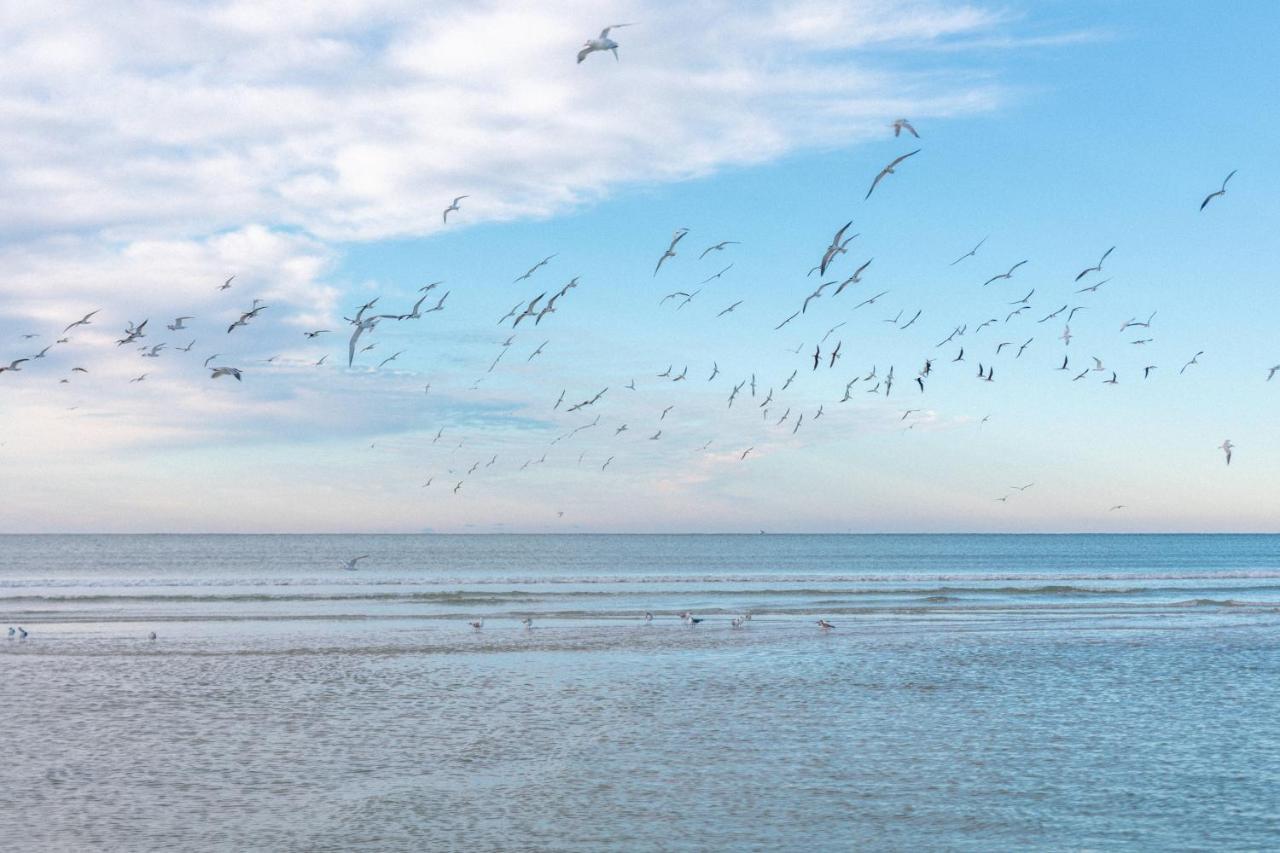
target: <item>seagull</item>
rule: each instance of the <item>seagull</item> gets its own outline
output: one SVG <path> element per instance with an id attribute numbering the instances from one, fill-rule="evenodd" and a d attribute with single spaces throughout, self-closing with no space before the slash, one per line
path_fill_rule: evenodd
<path id="1" fill-rule="evenodd" d="M 1074 280 L 1077 282 L 1086 275 L 1091 272 L 1100 272 L 1102 269 L 1103 263 L 1108 256 L 1114 251 L 1115 246 L 1111 246 L 1102 256 L 1097 265 L 1087 268 L 1079 273 Z"/>
<path id="2" fill-rule="evenodd" d="M 1148 378 L 1150 370 L 1157 369 L 1157 365 L 1148 365 L 1143 368 L 1143 373 L 1144 379 Z"/>
<path id="3" fill-rule="evenodd" d="M 675 247 L 678 243 L 688 232 L 688 228 L 680 228 L 675 231 L 668 247 L 657 263 L 653 274 L 654 278 L 667 258 L 672 258 L 676 256 Z"/>
<path id="4" fill-rule="evenodd" d="M 450 205 L 442 212 L 442 222 L 447 224 L 447 217 L 449 212 L 458 211 L 460 210 L 459 203 L 460 201 L 469 197 L 468 195 L 463 195 L 454 198 Z"/>
<path id="5" fill-rule="evenodd" d="M 824 619 L 819 619 L 816 624 L 823 630 L 827 630 L 831 629 L 835 627 L 832 623 Z"/>
<path id="6" fill-rule="evenodd" d="M 513 281 L 513 283 L 518 283 L 519 281 L 528 279 L 535 271 L 548 263 L 552 259 L 558 255 L 554 254 L 550 256 L 548 256 L 537 263 L 522 275 Z"/>
<path id="7" fill-rule="evenodd" d="M 806 313 L 808 304 L 814 299 L 819 298 L 824 289 L 836 283 L 835 281 L 829 281 L 822 284 L 812 293 L 805 299 L 800 313 Z"/>
<path id="8" fill-rule="evenodd" d="M 1204 351 L 1198 351 L 1192 359 L 1182 366 L 1180 373 L 1181 376 L 1189 366 L 1198 365 L 1198 357 L 1204 353 Z"/>
<path id="9" fill-rule="evenodd" d="M 22 358 L 11 361 L 7 367 L 0 366 L 0 372 L 8 371 L 21 372 L 19 365 L 30 360 L 27 358 Z"/>
<path id="10" fill-rule="evenodd" d="M 404 351 L 398 351 L 391 356 L 385 359 L 379 363 L 378 367 L 380 368 L 384 366 L 388 363 L 397 359 Z"/>
<path id="11" fill-rule="evenodd" d="M 740 461 L 744 460 L 750 452 L 755 448 L 750 447 L 743 451 L 740 457 Z"/>
<path id="12" fill-rule="evenodd" d="M 484 620 L 483 617 L 478 620 L 470 621 L 469 624 L 473 629 L 478 630 L 482 629 L 484 624 Z"/>
<path id="13" fill-rule="evenodd" d="M 921 138 L 909 121 L 903 117 L 894 121 L 891 126 L 894 131 L 895 138 L 897 138 L 903 130 L 907 130 L 914 138 Z"/>
<path id="14" fill-rule="evenodd" d="M 371 330 L 375 327 L 380 318 L 375 316 L 364 319 L 362 319 L 355 323 L 355 328 L 349 342 L 349 354 L 348 367 L 352 366 L 358 340 L 363 332 Z"/>
<path id="15" fill-rule="evenodd" d="M 948 266 L 953 266 L 959 263 L 969 257 L 975 256 L 979 248 L 984 244 L 989 235 L 985 237 L 972 249 L 968 252 L 955 260 Z"/>
<path id="16" fill-rule="evenodd" d="M 857 268 L 853 274 L 839 285 L 833 296 L 837 296 L 850 284 L 857 284 L 861 282 L 861 273 L 873 262 L 874 257 Z"/>
<path id="17" fill-rule="evenodd" d="M 237 276 L 233 275 L 226 280 L 218 289 L 221 290 L 225 290 L 230 289 L 232 280 Z"/>
<path id="18" fill-rule="evenodd" d="M 743 300 L 739 300 L 728 307 L 719 312 L 716 316 L 719 317 L 723 316 L 728 313 L 731 313 L 737 307 L 742 304 Z"/>
<path id="19" fill-rule="evenodd" d="M 1233 170 L 1223 181 L 1220 189 L 1206 196 L 1199 208 L 1201 212 L 1214 197 L 1225 195 L 1227 183 L 1236 172 L 1238 170 Z"/>
<path id="20" fill-rule="evenodd" d="M 513 323 L 513 330 L 526 317 L 534 316 L 539 313 L 535 308 L 542 298 L 546 296 L 546 292 L 544 291 L 528 303 L 523 312 L 518 315 Z"/>
<path id="21" fill-rule="evenodd" d="M 709 382 L 713 380 L 720 372 L 718 367 L 718 363 L 713 361 L 713 371 L 707 381 Z"/>
<path id="22" fill-rule="evenodd" d="M 21 640 L 28 638 L 28 632 L 23 628 L 20 625 L 17 629 L 18 638 Z"/>
<path id="23" fill-rule="evenodd" d="M 1016 269 L 1028 262 L 1027 260 L 1023 260 L 1014 264 L 1006 273 L 992 277 L 982 284 L 986 286 L 995 281 L 1002 279 L 1010 279 Z"/>
<path id="24" fill-rule="evenodd" d="M 731 263 L 717 273 L 703 280 L 700 284 L 705 285 L 711 281 L 719 278 L 726 272 L 733 267 L 733 264 Z"/>
<path id="25" fill-rule="evenodd" d="M 129 383 L 139 383 L 145 380 L 149 374 L 145 373 L 138 377 L 131 379 Z"/>
<path id="26" fill-rule="evenodd" d="M 171 331 L 185 330 L 187 328 L 184 324 L 184 320 L 195 318 L 188 316 L 181 316 L 176 318 L 172 324 L 169 324 L 165 327 Z"/>
<path id="27" fill-rule="evenodd" d="M 699 260 L 705 257 L 709 253 L 713 251 L 721 251 L 728 245 L 736 245 L 740 244 L 739 241 L 722 241 L 705 249 L 699 257 Z"/>
<path id="28" fill-rule="evenodd" d="M 1276 365 L 1268 369 L 1268 373 L 1266 381 L 1270 381 L 1276 372 L 1280 371 L 1280 365 Z"/>
<path id="29" fill-rule="evenodd" d="M 357 569 L 357 564 L 359 560 L 366 559 L 370 555 L 363 555 L 354 557 L 344 562 L 339 563 L 340 567 L 349 571 L 353 571 Z"/>
<path id="30" fill-rule="evenodd" d="M 890 292 L 888 291 L 883 291 L 858 304 L 851 310 L 855 310 L 865 305 L 874 304 L 876 300 Z"/>
<path id="31" fill-rule="evenodd" d="M 849 221 L 836 232 L 829 246 L 825 251 L 822 259 L 818 267 L 819 275 L 825 275 L 826 270 L 837 253 L 841 252 L 845 243 L 842 242 L 844 232 L 852 225 L 852 221 Z"/>
<path id="32" fill-rule="evenodd" d="M 64 328 L 63 332 L 64 334 L 71 329 L 79 326 L 91 324 L 91 318 L 98 313 L 102 309 L 98 309 L 85 315 L 83 318 L 70 324 Z"/>
<path id="33" fill-rule="evenodd" d="M 797 311 L 791 315 L 774 328 L 774 332 L 775 331 L 779 330 L 800 315 L 801 311 Z"/>
<path id="34" fill-rule="evenodd" d="M 241 376 L 241 370 L 234 367 L 215 367 L 210 369 L 212 371 L 210 379 L 215 379 L 224 376 L 232 376 L 238 381 L 242 381 Z"/>
<path id="35" fill-rule="evenodd" d="M 883 178 L 890 174 L 895 174 L 895 167 L 908 158 L 918 153 L 922 149 L 917 149 L 897 158 L 883 168 L 873 181 L 864 199 L 868 199 L 876 187 Z"/>
<path id="36" fill-rule="evenodd" d="M 590 53 L 597 51 L 611 51 L 617 62 L 618 58 L 617 49 L 619 45 L 608 36 L 612 29 L 635 25 L 631 23 L 616 24 L 605 27 L 601 32 L 598 38 L 589 39 L 584 44 L 583 49 L 577 53 L 577 63 L 581 64 Z"/>
<path id="37" fill-rule="evenodd" d="M 1075 293 L 1096 292 L 1098 288 L 1110 281 L 1109 278 L 1098 282 L 1093 285 L 1079 289 Z"/>
<path id="38" fill-rule="evenodd" d="M 1229 465 L 1232 458 L 1232 451 L 1234 446 L 1228 438 L 1219 447 L 1225 454 L 1226 464 Z"/>

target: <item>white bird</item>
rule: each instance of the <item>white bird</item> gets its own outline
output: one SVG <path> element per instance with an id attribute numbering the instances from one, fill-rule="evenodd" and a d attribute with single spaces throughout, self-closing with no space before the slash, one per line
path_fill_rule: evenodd
<path id="1" fill-rule="evenodd" d="M 176 318 L 172 324 L 168 324 L 167 327 L 170 331 L 174 331 L 183 330 L 187 328 L 184 324 L 184 320 L 195 318 L 188 316 L 181 316 Z"/>
<path id="2" fill-rule="evenodd" d="M 7 371 L 21 372 L 19 365 L 30 360 L 27 358 L 15 359 L 7 366 L 0 366 L 0 373 Z"/>
<path id="3" fill-rule="evenodd" d="M 617 49 L 619 45 L 609 37 L 611 29 L 634 25 L 631 23 L 608 25 L 601 32 L 598 38 L 590 39 L 584 42 L 583 49 L 577 53 L 577 63 L 582 63 L 587 56 L 593 52 L 607 50 L 612 52 L 617 62 L 618 58 Z"/>
<path id="4" fill-rule="evenodd" d="M 23 628 L 20 625 L 17 629 L 18 637 L 20 639 L 26 639 L 29 633 Z"/>
<path id="5" fill-rule="evenodd" d="M 233 377 L 238 381 L 242 381 L 241 376 L 242 372 L 239 368 L 231 367 L 215 367 L 211 369 L 211 380 L 225 376 L 229 376 Z"/>
<path id="6" fill-rule="evenodd" d="M 369 555 L 362 555 L 360 556 L 354 557 L 344 562 L 339 564 L 344 569 L 350 571 L 356 571 L 358 561 L 368 558 Z"/>
<path id="7" fill-rule="evenodd" d="M 1232 451 L 1234 446 L 1228 438 L 1219 447 L 1225 454 L 1226 464 L 1229 465 L 1232 458 Z"/>
<path id="8" fill-rule="evenodd" d="M 478 630 L 482 629 L 484 624 L 484 620 L 483 617 L 478 620 L 472 621 L 468 623 L 473 629 Z"/>
<path id="9" fill-rule="evenodd" d="M 63 331 L 64 334 L 77 326 L 87 325 L 91 324 L 91 318 L 98 313 L 102 309 L 98 309 L 85 315 L 82 319 L 72 323 L 65 327 Z"/>
<path id="10" fill-rule="evenodd" d="M 874 179 L 864 199 L 868 199 L 874 190 L 885 176 L 892 174 L 896 174 L 895 169 L 899 164 L 908 158 L 919 153 L 921 149 L 917 149 L 895 159 L 883 168 Z"/>
<path id="11" fill-rule="evenodd" d="M 463 195 L 454 198 L 450 205 L 442 212 L 442 222 L 447 223 L 447 216 L 449 212 L 460 211 L 459 203 L 460 201 L 469 197 L 468 195 Z"/>

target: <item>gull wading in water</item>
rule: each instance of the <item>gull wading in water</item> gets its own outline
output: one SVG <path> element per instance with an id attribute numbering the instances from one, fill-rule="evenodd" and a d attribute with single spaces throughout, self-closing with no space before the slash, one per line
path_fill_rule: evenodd
<path id="1" fill-rule="evenodd" d="M 620 28 L 633 25 L 633 23 L 624 23 L 611 25 L 603 28 L 598 38 L 589 39 L 584 43 L 583 48 L 577 53 L 577 63 L 581 64 L 587 56 L 596 51 L 611 51 L 617 62 L 618 58 L 617 49 L 619 45 L 609 37 L 610 31 L 615 28 Z"/>

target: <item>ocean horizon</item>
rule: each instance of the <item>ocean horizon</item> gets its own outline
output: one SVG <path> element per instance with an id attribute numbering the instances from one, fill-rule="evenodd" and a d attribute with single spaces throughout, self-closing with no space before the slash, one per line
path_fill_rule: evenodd
<path id="1" fill-rule="evenodd" d="M 1273 535 L 627 535 L 226 535 L 119 534 L 0 536 L 0 623 L 28 633 L 0 644 L 9 709 L 7 745 L 22 779 L 0 802 L 0 821 L 34 849 L 726 849 L 1149 849 L 1270 846 L 1280 830 L 1272 753 L 1280 738 L 1280 538 Z"/>

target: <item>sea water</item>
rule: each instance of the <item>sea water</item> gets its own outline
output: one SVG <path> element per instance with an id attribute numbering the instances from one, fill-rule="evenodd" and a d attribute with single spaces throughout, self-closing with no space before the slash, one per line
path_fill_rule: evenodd
<path id="1" fill-rule="evenodd" d="M 23 850 L 446 850 L 1255 849 L 1280 847 L 1280 537 L 1268 536 L 0 536 L 0 632 L 21 624 L 30 636 L 0 642 L 0 845 Z M 353 572 L 339 564 L 366 553 Z"/>

